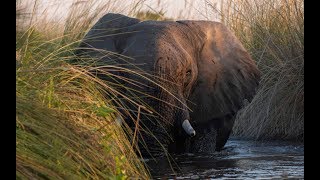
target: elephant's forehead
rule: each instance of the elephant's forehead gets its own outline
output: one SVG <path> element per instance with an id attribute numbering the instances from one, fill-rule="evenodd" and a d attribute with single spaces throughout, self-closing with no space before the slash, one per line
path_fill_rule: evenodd
<path id="1" fill-rule="evenodd" d="M 187 34 L 187 31 L 176 22 L 160 22 L 146 21 L 148 22 L 143 22 L 131 27 L 128 31 L 137 32 L 131 38 L 134 43 L 132 46 L 136 50 L 138 45 L 143 47 L 142 51 L 150 55 L 154 59 L 156 64 L 158 61 L 163 68 L 169 66 L 178 70 L 183 66 L 188 66 L 194 58 L 195 53 L 195 49 L 190 42 L 190 39 Z"/>
<path id="2" fill-rule="evenodd" d="M 190 51 L 194 51 L 195 46 L 194 41 L 197 41 L 197 37 L 192 34 L 194 33 L 190 31 L 187 27 L 176 22 L 167 21 L 161 22 L 163 21 L 144 21 L 146 22 L 142 22 L 128 28 L 130 29 L 127 30 L 134 32 L 138 32 L 144 35 L 144 36 L 148 36 L 148 40 L 150 41 L 154 41 L 158 42 L 158 45 L 161 45 L 161 43 L 165 44 L 165 43 L 169 44 L 173 47 L 177 45 L 177 43 L 185 49 Z"/>

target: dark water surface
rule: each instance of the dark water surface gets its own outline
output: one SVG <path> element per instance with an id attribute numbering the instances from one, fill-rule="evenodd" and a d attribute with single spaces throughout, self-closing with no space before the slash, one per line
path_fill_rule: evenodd
<path id="1" fill-rule="evenodd" d="M 171 155 L 175 162 L 171 163 L 172 169 L 164 156 L 155 160 L 157 161 L 148 160 L 147 164 L 150 168 L 154 179 L 288 179 L 304 179 L 304 148 L 303 144 L 297 144 L 290 142 L 279 141 L 263 142 L 258 142 L 231 138 L 227 143 L 223 151 L 210 154 L 193 155 L 195 154 Z M 172 171 L 173 168 L 175 172 Z"/>

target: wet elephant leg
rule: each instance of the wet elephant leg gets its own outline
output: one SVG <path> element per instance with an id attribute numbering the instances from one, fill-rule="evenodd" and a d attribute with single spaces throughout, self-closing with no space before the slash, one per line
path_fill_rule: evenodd
<path id="1" fill-rule="evenodd" d="M 229 138 L 230 135 L 232 130 L 235 119 L 235 115 L 234 114 L 230 114 L 226 116 L 220 121 L 218 128 L 217 126 L 217 133 L 216 146 L 216 150 L 219 151 L 223 148 Z"/>

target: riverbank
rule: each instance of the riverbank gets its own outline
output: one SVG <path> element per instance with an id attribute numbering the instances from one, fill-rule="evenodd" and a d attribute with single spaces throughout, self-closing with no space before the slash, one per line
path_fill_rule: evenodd
<path id="1" fill-rule="evenodd" d="M 39 29 L 40 23 L 23 26 L 17 23 L 16 38 L 16 179 L 128 179 L 148 179 L 149 175 L 147 170 L 135 153 L 136 145 L 130 144 L 128 135 L 124 131 L 131 131 L 124 127 L 119 126 L 115 119 L 115 109 L 109 99 L 113 95 L 112 88 L 106 83 L 91 74 L 92 66 L 77 66 L 67 63 L 75 58 L 74 51 L 87 28 L 91 24 L 85 24 L 88 20 L 92 20 L 92 15 L 83 21 L 71 17 L 64 28 L 64 33 L 57 33 L 53 25 L 49 26 L 45 23 Z M 31 19 L 27 17 L 17 9 L 17 22 Z M 110 95 L 106 97 L 106 93 Z"/>

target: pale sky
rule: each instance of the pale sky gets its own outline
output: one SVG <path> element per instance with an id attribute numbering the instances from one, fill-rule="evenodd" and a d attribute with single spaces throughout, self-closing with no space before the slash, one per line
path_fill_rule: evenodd
<path id="1" fill-rule="evenodd" d="M 177 20 L 180 19 L 210 20 L 217 20 L 217 16 L 211 7 L 214 2 L 218 2 L 218 0 L 99 0 L 104 3 L 110 2 L 111 6 L 118 7 L 118 9 L 113 9 L 108 12 L 127 14 L 127 10 L 131 8 L 134 3 L 138 1 L 143 2 L 141 9 L 145 10 L 158 11 L 162 9 L 166 16 Z M 35 1 L 37 1 L 37 4 L 39 11 L 36 13 L 42 17 L 44 12 L 55 19 L 62 19 L 66 16 L 68 9 L 73 2 L 79 2 L 86 3 L 91 1 L 89 0 L 30 0 L 24 0 L 23 3 L 25 4 L 29 3 L 28 7 L 31 8 L 33 7 Z"/>

